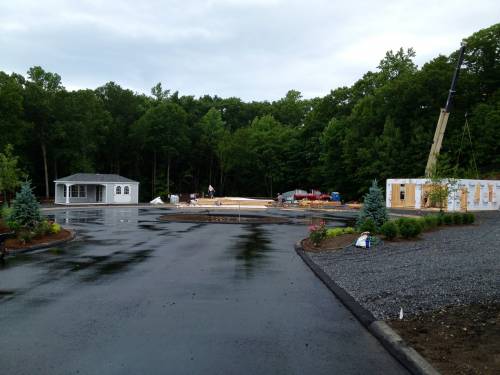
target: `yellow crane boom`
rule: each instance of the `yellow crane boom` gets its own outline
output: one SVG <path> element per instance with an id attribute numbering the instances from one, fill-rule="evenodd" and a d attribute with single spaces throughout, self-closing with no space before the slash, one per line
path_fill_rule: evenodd
<path id="1" fill-rule="evenodd" d="M 425 171 L 425 176 L 430 177 L 435 167 L 442 143 L 448 120 L 450 114 L 451 102 L 452 98 L 456 91 L 455 89 L 459 74 L 460 68 L 463 62 L 466 43 L 462 42 L 459 53 L 459 57 L 452 80 L 445 107 L 441 108 L 439 118 L 437 123 L 434 137 L 427 163 Z"/>

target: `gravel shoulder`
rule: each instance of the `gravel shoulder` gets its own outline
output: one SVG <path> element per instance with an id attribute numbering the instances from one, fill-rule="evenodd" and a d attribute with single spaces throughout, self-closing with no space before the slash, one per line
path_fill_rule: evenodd
<path id="1" fill-rule="evenodd" d="M 476 215 L 476 224 L 470 226 L 450 227 L 423 234 L 420 239 L 413 241 L 387 242 L 369 250 L 351 247 L 341 250 L 310 253 L 311 259 L 327 273 L 333 280 L 350 294 L 378 319 L 385 320 L 397 318 L 402 307 L 406 317 L 452 305 L 499 302 L 500 268 L 500 212 L 483 212 Z"/>

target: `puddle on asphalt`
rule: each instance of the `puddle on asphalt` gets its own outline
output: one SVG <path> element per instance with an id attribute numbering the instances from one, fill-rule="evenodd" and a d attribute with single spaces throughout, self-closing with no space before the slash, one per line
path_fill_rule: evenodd
<path id="1" fill-rule="evenodd" d="M 0 289 L 0 300 L 5 299 L 7 299 L 11 297 L 15 294 L 15 291 L 11 290 L 4 290 Z"/>
<path id="2" fill-rule="evenodd" d="M 265 263 L 271 249 L 270 245 L 271 241 L 267 232 L 261 225 L 245 225 L 246 233 L 238 236 L 233 245 L 228 249 L 237 262 L 237 277 L 244 276 L 247 278 L 252 277 L 256 268 L 261 267 Z"/>
<path id="3" fill-rule="evenodd" d="M 127 252 L 117 251 L 107 255 L 90 255 L 78 257 L 73 257 L 69 259 L 65 258 L 53 261 L 48 264 L 49 269 L 53 271 L 65 271 L 78 275 L 82 281 L 96 281 L 102 277 L 128 271 L 133 266 L 143 262 L 150 257 L 153 250 L 147 249 L 145 250 L 139 250 L 132 252 Z"/>

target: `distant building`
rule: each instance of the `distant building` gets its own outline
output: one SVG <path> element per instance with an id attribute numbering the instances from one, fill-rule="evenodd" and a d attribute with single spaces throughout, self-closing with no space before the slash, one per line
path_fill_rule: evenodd
<path id="1" fill-rule="evenodd" d="M 68 205 L 75 204 L 137 204 L 139 193 L 139 182 L 114 174 L 101 174 L 77 173 L 54 181 L 55 185 L 55 203 Z"/>
<path id="2" fill-rule="evenodd" d="M 447 184 L 449 193 L 444 208 L 448 211 L 461 211 L 498 210 L 500 206 L 497 198 L 500 193 L 500 180 L 486 180 L 458 179 L 453 181 L 443 182 L 443 184 Z M 386 182 L 386 206 L 390 208 L 410 208 L 421 209 L 430 208 L 429 194 L 433 187 L 431 179 L 420 178 L 418 179 L 388 179 Z"/>

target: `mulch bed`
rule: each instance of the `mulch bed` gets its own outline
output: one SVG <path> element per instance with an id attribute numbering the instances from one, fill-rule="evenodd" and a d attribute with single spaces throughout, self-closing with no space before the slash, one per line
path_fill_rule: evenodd
<path id="1" fill-rule="evenodd" d="M 72 236 L 72 232 L 65 229 L 61 229 L 60 233 L 54 234 L 50 234 L 42 237 L 38 237 L 33 239 L 28 243 L 24 243 L 16 238 L 10 238 L 5 241 L 5 248 L 9 251 L 15 251 L 24 249 L 38 245 L 42 244 L 46 244 L 50 245 L 51 241 L 52 242 L 68 239 Z"/>
<path id="2" fill-rule="evenodd" d="M 416 316 L 408 320 L 393 320 L 388 323 L 402 336 L 402 338 L 430 361 L 437 370 L 444 374 L 500 374 L 500 303 L 476 304 L 464 306 L 458 306 L 448 307 Z"/>
<path id="3" fill-rule="evenodd" d="M 241 224 L 256 223 L 269 224 L 288 223 L 290 219 L 283 217 L 257 216 L 239 215 L 226 215 L 204 214 L 171 214 L 167 215 L 162 215 L 159 219 L 163 221 L 183 222 L 194 223 L 212 223 L 235 224 Z"/>
<path id="4" fill-rule="evenodd" d="M 359 234 L 345 234 L 334 237 L 328 238 L 324 240 L 316 247 L 308 237 L 302 241 L 302 245 L 304 250 L 310 252 L 315 252 L 332 251 L 342 249 L 354 243 L 359 236 Z"/>

